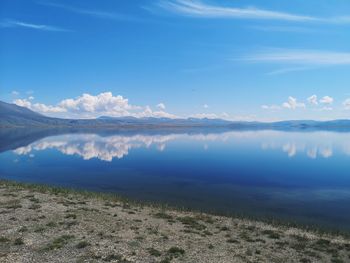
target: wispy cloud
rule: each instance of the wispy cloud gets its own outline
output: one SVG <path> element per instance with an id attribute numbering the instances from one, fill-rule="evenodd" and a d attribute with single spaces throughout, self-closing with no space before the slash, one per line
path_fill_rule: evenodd
<path id="1" fill-rule="evenodd" d="M 19 92 L 14 90 L 14 91 L 11 92 L 11 95 L 14 96 L 18 96 L 20 93 Z"/>
<path id="2" fill-rule="evenodd" d="M 294 14 L 286 12 L 276 11 L 251 7 L 244 8 L 220 5 L 208 4 L 203 1 L 197 0 L 159 0 L 156 7 L 181 15 L 209 18 L 221 18 L 244 19 L 252 19 L 275 20 L 287 21 L 302 22 L 314 22 L 334 24 L 346 24 L 350 23 L 350 16 L 322 17 L 311 16 L 309 15 Z"/>
<path id="3" fill-rule="evenodd" d="M 313 70 L 319 68 L 319 66 L 300 66 L 296 67 L 290 67 L 274 70 L 270 72 L 266 73 L 266 75 L 279 75 L 294 72 L 302 71 Z"/>
<path id="4" fill-rule="evenodd" d="M 277 75 L 292 72 L 299 71 L 312 70 L 323 67 L 332 66 L 343 66 L 350 65 L 350 52 L 339 52 L 316 50 L 305 50 L 283 49 L 267 49 L 262 51 L 256 52 L 246 56 L 241 59 L 243 61 L 255 63 L 268 63 L 282 65 L 288 65 L 290 66 L 281 69 L 277 69 L 273 71 L 267 73 L 267 75 Z"/>
<path id="5" fill-rule="evenodd" d="M 0 24 L 1 27 L 5 27 L 10 28 L 15 27 L 19 27 L 37 30 L 46 31 L 71 31 L 66 29 L 54 26 L 42 24 L 35 24 L 21 21 L 8 19 L 3 21 Z"/>
<path id="6" fill-rule="evenodd" d="M 323 31 L 318 30 L 313 29 L 315 28 L 308 28 L 300 26 L 269 26 L 265 25 L 263 26 L 257 25 L 255 26 L 250 26 L 247 28 L 253 29 L 259 31 L 268 32 L 272 32 L 291 33 L 312 33 L 316 32 L 318 33 Z"/>
<path id="7" fill-rule="evenodd" d="M 285 63 L 299 65 L 312 65 L 316 66 L 337 65 L 350 65 L 350 52 L 338 52 L 315 50 L 302 50 L 284 49 L 281 50 L 269 50 L 256 53 L 245 57 L 244 60 L 254 62 L 267 62 L 285 64 Z"/>
<path id="8" fill-rule="evenodd" d="M 255 8 L 238 8 L 225 6 L 213 5 L 207 4 L 201 1 L 189 0 L 160 0 L 157 5 L 162 8 L 169 11 L 180 14 L 193 16 L 213 18 L 231 18 L 254 19 L 266 19 L 294 21 L 311 21 L 315 20 L 315 18 L 308 16 L 289 14 L 291 13 L 279 12 Z"/>
<path id="9" fill-rule="evenodd" d="M 265 104 L 260 107 L 264 110 L 269 110 L 273 111 L 280 110 L 281 108 L 281 106 L 277 105 L 267 105 Z"/>
<path id="10" fill-rule="evenodd" d="M 42 2 L 39 4 L 43 5 L 58 8 L 65 9 L 65 10 L 79 14 L 85 15 L 89 16 L 103 19 L 118 20 L 136 20 L 138 19 L 132 16 L 119 13 L 96 10 L 88 9 L 66 5 L 61 4 L 52 2 Z"/>

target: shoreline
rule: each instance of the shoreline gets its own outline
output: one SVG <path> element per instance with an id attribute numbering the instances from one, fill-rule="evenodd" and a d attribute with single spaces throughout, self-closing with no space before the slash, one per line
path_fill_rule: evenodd
<path id="1" fill-rule="evenodd" d="M 164 210 L 171 210 L 181 212 L 191 212 L 199 214 L 205 214 L 213 216 L 245 220 L 264 223 L 274 226 L 280 226 L 290 228 L 296 228 L 310 232 L 321 234 L 338 235 L 350 239 L 350 230 L 332 227 L 332 226 L 313 223 L 303 223 L 297 220 L 273 217 L 274 216 L 266 216 L 252 215 L 244 213 L 235 213 L 229 212 L 225 213 L 218 211 L 207 209 L 201 209 L 176 205 L 163 202 L 133 199 L 117 193 L 105 191 L 91 190 L 66 186 L 58 186 L 41 183 L 22 182 L 8 179 L 0 179 L 0 186 L 3 184 L 13 187 L 25 188 L 43 193 L 64 194 L 72 194 L 81 195 L 90 198 L 96 198 L 98 199 L 114 201 L 126 203 L 137 206 L 147 206 Z"/>
<path id="2" fill-rule="evenodd" d="M 160 262 L 164 263 L 173 262 L 321 262 L 350 262 L 350 237 L 344 233 L 333 233 L 316 229 L 306 229 L 301 227 L 240 217 L 229 217 L 128 200 L 117 195 L 22 183 L 0 180 L 0 262 L 7 262 Z"/>

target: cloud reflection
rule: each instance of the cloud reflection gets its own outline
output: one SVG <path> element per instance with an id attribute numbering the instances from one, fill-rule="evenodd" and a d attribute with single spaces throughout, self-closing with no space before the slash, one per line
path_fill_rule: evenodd
<path id="1" fill-rule="evenodd" d="M 335 150 L 342 152 L 346 155 L 350 155 L 350 134 L 344 133 L 345 134 L 340 134 L 328 132 L 316 132 L 314 133 L 310 133 L 302 134 L 304 133 L 285 134 L 289 136 L 282 137 L 277 135 L 273 141 L 268 141 L 262 142 L 261 147 L 264 150 L 271 150 L 280 149 L 288 155 L 288 157 L 294 157 L 300 154 L 305 154 L 308 158 L 313 159 L 320 157 L 325 158 L 329 158 L 333 156 Z"/>
<path id="2" fill-rule="evenodd" d="M 138 134 L 130 135 L 120 134 L 108 136 L 103 136 L 96 134 L 72 134 L 48 137 L 35 142 L 23 147 L 18 148 L 13 152 L 18 155 L 25 155 L 35 158 L 35 151 L 40 151 L 52 149 L 56 150 L 66 155 L 79 156 L 85 160 L 96 159 L 109 162 L 115 159 L 120 159 L 128 155 L 131 150 L 139 148 L 148 148 L 153 147 L 160 152 L 166 151 L 169 146 L 170 142 L 188 141 L 192 142 L 195 141 L 199 142 L 203 151 L 209 150 L 210 142 L 226 142 L 221 146 L 226 149 L 231 148 L 237 150 L 242 150 L 250 145 L 257 147 L 265 151 L 279 150 L 291 158 L 301 154 L 309 158 L 314 159 L 320 157 L 325 158 L 329 158 L 333 156 L 335 152 L 341 152 L 350 156 L 350 133 L 317 132 L 313 133 L 291 133 L 279 131 L 232 131 L 224 133 L 194 134 L 180 133 L 168 134 Z"/>
<path id="3" fill-rule="evenodd" d="M 31 152 L 52 149 L 57 150 L 66 155 L 76 155 L 81 157 L 85 160 L 96 158 L 100 160 L 111 162 L 115 158 L 120 159 L 128 155 L 131 150 L 142 147 L 149 148 L 154 144 L 160 153 L 166 149 L 166 143 L 183 138 L 189 137 L 193 140 L 204 141 L 209 141 L 224 140 L 228 137 L 217 134 L 200 134 L 194 135 L 180 134 L 158 135 L 132 135 L 134 136 L 118 135 L 104 137 L 94 134 L 82 134 L 78 135 L 69 135 L 49 137 L 33 143 L 27 146 L 18 148 L 12 152 L 16 154 L 21 155 L 29 155 L 34 156 Z"/>

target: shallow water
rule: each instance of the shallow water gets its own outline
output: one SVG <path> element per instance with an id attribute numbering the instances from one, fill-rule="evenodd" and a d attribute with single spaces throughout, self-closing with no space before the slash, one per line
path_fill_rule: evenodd
<path id="1" fill-rule="evenodd" d="M 260 217 L 270 217 L 302 223 L 336 228 L 342 230 L 350 230 L 350 133 L 341 133 L 325 131 L 299 132 L 272 131 L 198 130 L 169 132 L 156 130 L 140 132 L 130 131 L 76 131 L 70 133 L 55 131 L 33 131 L 15 130 L 0 132 L 0 177 L 19 181 L 41 183 L 100 191 L 115 192 L 134 199 L 167 203 L 174 205 L 228 214 L 244 214 Z"/>

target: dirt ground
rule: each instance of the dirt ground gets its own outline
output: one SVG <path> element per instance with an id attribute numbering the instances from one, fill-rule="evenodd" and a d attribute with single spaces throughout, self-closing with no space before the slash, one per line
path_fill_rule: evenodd
<path id="1" fill-rule="evenodd" d="M 105 195 L 83 193 L 46 187 L 32 186 L 0 181 L 0 262 L 8 263 L 21 262 L 176 262 L 284 262 L 331 262 L 335 263 L 350 262 L 350 240 L 346 237 L 323 233 L 322 234 L 284 226 L 278 226 L 260 222 L 236 218 L 225 217 L 193 212 L 189 212 L 149 205 L 142 205 Z"/>

